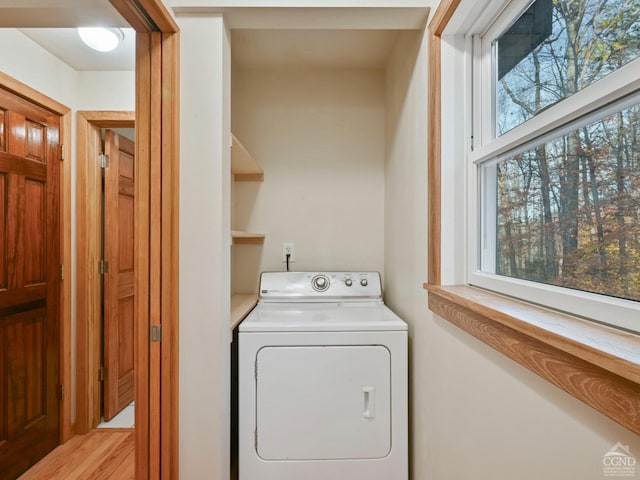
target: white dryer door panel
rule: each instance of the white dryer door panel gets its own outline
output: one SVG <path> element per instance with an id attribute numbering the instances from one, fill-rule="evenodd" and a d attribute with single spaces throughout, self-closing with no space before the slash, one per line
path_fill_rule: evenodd
<path id="1" fill-rule="evenodd" d="M 315 460 L 384 458 L 391 450 L 391 362 L 389 350 L 382 346 L 341 346 L 265 347 L 257 352 L 256 392 L 257 454 L 264 460 Z"/>

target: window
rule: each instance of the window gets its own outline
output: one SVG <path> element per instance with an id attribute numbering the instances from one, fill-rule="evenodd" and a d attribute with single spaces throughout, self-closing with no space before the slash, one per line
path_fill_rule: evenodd
<path id="1" fill-rule="evenodd" d="M 473 37 L 473 60 L 474 151 L 469 155 L 471 186 L 478 191 L 469 201 L 471 240 L 469 282 L 588 318 L 640 331 L 640 58 L 640 0 L 537 0 L 510 2 L 483 33 Z"/>

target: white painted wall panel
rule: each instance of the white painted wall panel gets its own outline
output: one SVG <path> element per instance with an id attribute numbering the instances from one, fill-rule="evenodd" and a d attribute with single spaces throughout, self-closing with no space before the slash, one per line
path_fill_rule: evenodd
<path id="1" fill-rule="evenodd" d="M 428 460 L 424 454 L 430 442 L 438 440 L 431 435 L 427 420 L 428 390 L 428 340 L 426 327 L 429 316 L 426 306 L 426 296 L 421 284 L 426 280 L 427 258 L 427 173 L 426 169 L 427 147 L 426 139 L 427 123 L 427 41 L 422 31 L 400 32 L 387 66 L 386 84 L 387 114 L 386 126 L 385 211 L 385 301 L 395 312 L 409 324 L 410 350 L 410 478 L 428 480 Z"/>
<path id="2" fill-rule="evenodd" d="M 131 111 L 135 110 L 135 71 L 78 71 L 77 106 L 77 110 L 116 110 Z"/>
<path id="3" fill-rule="evenodd" d="M 376 69 L 237 69 L 233 85 L 233 132 L 249 150 L 265 170 L 264 183 L 235 182 L 233 228 L 267 234 L 264 246 L 238 245 L 233 247 L 234 269 L 234 291 L 243 292 L 257 291 L 258 274 L 262 271 L 283 270 L 282 242 L 294 242 L 296 262 L 291 265 L 292 270 L 384 270 L 384 174 L 385 134 L 384 72 Z"/>
<path id="4" fill-rule="evenodd" d="M 230 247 L 229 229 L 230 207 L 230 50 L 228 34 L 222 16 L 178 16 L 181 33 L 181 75 L 180 228 L 180 391 L 179 395 L 180 411 L 180 478 L 192 480 L 229 479 L 230 363 L 230 314 L 229 269 Z"/>

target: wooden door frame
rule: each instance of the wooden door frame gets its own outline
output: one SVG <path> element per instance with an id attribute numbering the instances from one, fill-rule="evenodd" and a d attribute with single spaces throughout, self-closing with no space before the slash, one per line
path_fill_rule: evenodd
<path id="1" fill-rule="evenodd" d="M 135 229 L 136 267 L 136 370 L 135 393 L 136 480 L 178 479 L 178 286 L 179 136 L 179 27 L 161 0 L 108 0 L 136 31 L 136 96 L 135 115 L 136 137 L 136 225 Z M 151 342 L 150 332 L 152 327 L 161 327 L 161 342 Z M 79 276 L 78 285 L 83 281 Z"/>
<path id="2" fill-rule="evenodd" d="M 178 479 L 178 274 L 179 142 L 178 107 L 179 41 L 178 26 L 160 0 L 109 0 L 136 31 L 136 98 L 135 115 L 136 137 L 136 281 L 136 376 L 135 395 L 136 479 Z M 86 143 L 96 125 L 112 126 L 101 111 L 101 119 L 94 118 L 92 112 L 82 112 L 78 117 L 78 142 L 82 134 Z M 85 356 L 89 360 L 82 374 L 87 386 L 92 375 L 97 373 L 94 356 Z M 84 413 L 78 410 L 81 428 L 88 428 L 88 420 L 96 415 L 85 407 Z M 81 302 L 91 301 L 80 306 L 86 314 L 89 305 L 94 305 L 95 290 L 90 290 Z M 162 341 L 151 343 L 150 329 L 157 326 L 162 327 Z M 95 214 L 84 217 L 85 229 L 95 224 Z M 95 334 L 87 335 L 79 331 L 79 338 L 86 342 L 95 341 Z M 89 188 L 89 182 L 95 181 L 96 175 L 87 171 L 85 188 Z M 87 245 L 84 254 L 91 255 L 95 246 Z M 97 169 L 97 163 L 87 162 L 83 167 Z M 87 398 L 97 395 L 95 390 L 86 389 Z M 95 323 L 87 322 L 88 327 L 95 330 Z M 86 355 L 91 345 L 84 343 Z M 78 286 L 85 281 L 79 276 Z M 78 268 L 83 267 L 79 255 Z M 85 143 L 85 151 L 91 144 Z M 78 400 L 82 396 L 78 388 Z"/>
<path id="3" fill-rule="evenodd" d="M 179 27 L 161 0 L 109 0 L 123 17 L 136 31 L 136 171 L 136 313 L 137 323 L 136 340 L 135 424 L 136 428 L 136 480 L 178 479 L 178 284 L 179 136 Z M 150 332 L 153 327 L 161 328 L 161 342 L 151 342 Z"/>
<path id="4" fill-rule="evenodd" d="M 86 434 L 100 423 L 101 418 L 100 405 L 100 383 L 98 377 L 98 372 L 101 365 L 101 280 L 98 270 L 98 263 L 101 258 L 101 239 L 96 233 L 102 230 L 102 210 L 101 206 L 102 190 L 102 175 L 97 156 L 102 152 L 101 128 L 135 128 L 135 111 L 78 111 L 76 122 L 76 156 L 77 160 L 76 209 L 77 260 L 76 313 L 77 323 L 76 332 L 76 360 L 77 390 L 75 431 L 79 434 Z"/>
<path id="5" fill-rule="evenodd" d="M 10 91 L 60 116 L 60 132 L 59 143 L 67 147 L 63 147 L 63 159 L 60 171 L 60 261 L 70 273 L 71 259 L 71 161 L 70 154 L 72 141 L 71 130 L 71 122 L 72 116 L 71 109 L 8 75 L 0 72 L 0 87 Z M 70 388 L 72 375 L 71 362 L 71 344 L 72 340 L 71 321 L 71 275 L 67 274 L 60 286 L 60 303 L 58 325 L 60 364 L 59 383 L 67 388 L 60 405 L 59 443 L 64 443 L 73 436 L 72 423 L 72 397 L 70 393 Z"/>

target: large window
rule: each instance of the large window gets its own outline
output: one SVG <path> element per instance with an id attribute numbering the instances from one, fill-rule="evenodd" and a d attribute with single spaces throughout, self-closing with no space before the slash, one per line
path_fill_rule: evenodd
<path id="1" fill-rule="evenodd" d="M 470 282 L 583 316 L 640 331 L 640 59 L 640 0 L 538 0 L 510 2 L 484 33 L 475 37 L 473 78 L 475 115 L 474 128 L 475 150 L 470 154 L 472 183 L 479 190 L 470 203 L 472 240 Z"/>
<path id="2" fill-rule="evenodd" d="M 531 118 L 544 109 L 596 82 L 640 55 L 640 2 L 631 0 L 535 0 L 519 18 L 493 42 L 494 56 L 496 99 L 495 105 L 497 134 L 500 135 Z"/>

